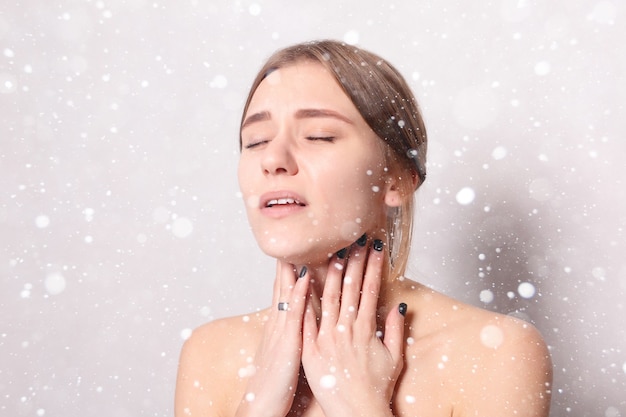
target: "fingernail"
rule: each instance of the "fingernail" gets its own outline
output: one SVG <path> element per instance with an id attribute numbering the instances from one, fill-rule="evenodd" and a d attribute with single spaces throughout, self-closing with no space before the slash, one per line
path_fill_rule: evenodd
<path id="1" fill-rule="evenodd" d="M 299 274 L 299 278 L 301 278 L 305 276 L 307 272 L 307 267 L 305 266 L 303 266 Z"/>
<path id="2" fill-rule="evenodd" d="M 406 303 L 403 302 L 399 304 L 398 310 L 399 312 L 402 316 L 406 316 L 407 309 L 408 307 Z"/>
<path id="3" fill-rule="evenodd" d="M 367 235 L 365 234 L 363 234 L 356 242 L 359 246 L 364 247 L 367 241 Z"/>
<path id="4" fill-rule="evenodd" d="M 375 239 L 373 243 L 373 249 L 380 252 L 383 248 L 383 244 L 382 240 L 379 239 Z"/>
<path id="5" fill-rule="evenodd" d="M 347 249 L 345 248 L 343 248 L 336 253 L 338 258 L 340 259 L 344 259 L 346 255 L 347 251 Z"/>

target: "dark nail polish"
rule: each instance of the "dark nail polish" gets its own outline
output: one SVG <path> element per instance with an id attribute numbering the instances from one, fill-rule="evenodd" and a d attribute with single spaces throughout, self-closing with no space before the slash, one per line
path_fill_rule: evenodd
<path id="1" fill-rule="evenodd" d="M 307 267 L 305 266 L 303 266 L 299 274 L 299 278 L 301 278 L 305 276 L 307 272 Z"/>
<path id="2" fill-rule="evenodd" d="M 382 240 L 379 239 L 375 239 L 373 243 L 373 249 L 380 252 L 383 248 L 383 244 Z"/>
<path id="3" fill-rule="evenodd" d="M 407 310 L 408 307 L 406 303 L 402 302 L 401 304 L 400 302 L 398 309 L 399 313 L 403 316 L 406 316 Z"/>
<path id="4" fill-rule="evenodd" d="M 367 239 L 367 235 L 365 234 L 363 234 L 356 242 L 359 246 L 364 247 L 366 245 Z"/>
<path id="5" fill-rule="evenodd" d="M 338 258 L 340 259 L 344 259 L 347 253 L 347 249 L 345 248 L 343 248 L 336 253 Z"/>

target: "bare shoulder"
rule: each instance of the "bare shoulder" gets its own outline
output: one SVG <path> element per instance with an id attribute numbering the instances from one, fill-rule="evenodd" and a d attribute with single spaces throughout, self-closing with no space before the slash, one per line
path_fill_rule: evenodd
<path id="1" fill-rule="evenodd" d="M 175 411 L 178 417 L 192 414 L 217 416 L 224 414 L 224 410 L 231 408 L 233 403 L 241 398 L 240 388 L 242 379 L 248 371 L 253 359 L 263 323 L 263 313 L 224 318 L 207 323 L 196 328 L 185 342 L 181 351 L 176 386 Z"/>
<path id="2" fill-rule="evenodd" d="M 414 306 L 414 314 L 408 317 L 410 334 L 415 342 L 407 348 L 409 367 L 412 357 L 421 368 L 432 369 L 431 375 L 441 379 L 451 399 L 450 409 L 454 415 L 513 416 L 547 416 L 549 410 L 552 369 L 549 351 L 540 333 L 532 324 L 517 318 L 485 310 L 466 304 L 414 283 L 408 283 L 417 289 L 411 293 L 411 302 Z"/>
<path id="3" fill-rule="evenodd" d="M 468 309 L 467 326 L 458 334 L 465 341 L 464 356 L 466 363 L 472 367 L 466 367 L 460 379 L 464 393 L 460 395 L 459 406 L 464 414 L 510 416 L 548 416 L 551 396 L 552 365 L 548 349 L 539 331 L 531 324 L 520 319 L 472 307 Z"/>
<path id="4" fill-rule="evenodd" d="M 262 326 L 263 322 L 264 312 L 257 312 L 249 314 L 224 318 L 212 321 L 204 324 L 193 330 L 191 336 L 185 343 L 185 345 L 195 346 L 196 345 L 204 346 L 208 348 L 227 348 L 232 344 L 241 344 L 241 339 L 246 340 L 258 333 Z"/>
<path id="5" fill-rule="evenodd" d="M 515 317 L 490 311 L 473 306 L 452 298 L 414 282 L 406 280 L 405 286 L 410 286 L 412 291 L 405 291 L 404 294 L 409 294 L 409 306 L 413 305 L 413 313 L 409 318 L 409 324 L 419 337 L 441 337 L 463 343 L 464 348 L 471 348 L 486 353 L 490 356 L 511 350 L 528 349 L 534 352 L 538 351 L 543 354 L 546 348 L 541 335 L 537 329 L 530 323 Z"/>

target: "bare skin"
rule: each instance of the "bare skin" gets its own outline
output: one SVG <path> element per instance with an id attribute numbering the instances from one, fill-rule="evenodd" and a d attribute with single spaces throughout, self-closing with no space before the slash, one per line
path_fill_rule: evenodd
<path id="1" fill-rule="evenodd" d="M 178 375 L 175 407 L 177 416 L 274 417 L 290 415 L 338 417 L 355 416 L 470 416 L 493 417 L 547 416 L 550 398 L 551 367 L 548 351 L 538 332 L 529 323 L 459 303 L 412 281 L 391 276 L 384 229 L 388 212 L 413 195 L 403 195 L 400 181 L 416 181 L 414 176 L 398 173 L 386 160 L 378 139 L 333 77 L 319 64 L 304 62 L 273 71 L 257 88 L 243 123 L 239 181 L 252 230 L 263 252 L 277 259 L 272 303 L 267 309 L 250 315 L 219 320 L 197 328 L 183 346 Z M 347 256 L 328 255 L 348 245 Z M 276 309 L 279 302 L 290 303 L 286 312 Z M 364 232 L 369 238 L 353 244 Z M 402 303 L 409 305 L 405 315 L 401 314 Z"/>
<path id="2" fill-rule="evenodd" d="M 362 391 L 363 374 L 332 393 L 327 388 L 329 399 L 320 398 L 319 379 L 322 365 L 316 363 L 306 375 L 299 369 L 288 386 L 297 386 L 296 390 L 277 390 L 281 385 L 277 378 L 294 358 L 287 358 L 283 352 L 273 358 L 272 369 L 262 369 L 257 361 L 274 319 L 290 321 L 294 335 L 302 322 L 293 317 L 305 313 L 307 303 L 313 312 L 315 307 L 303 296 L 288 313 L 278 312 L 275 306 L 254 314 L 215 321 L 197 329 L 183 347 L 177 385 L 176 416 L 295 415 L 311 416 L 342 415 L 350 408 L 350 415 L 442 416 L 547 416 L 550 398 L 551 364 L 545 344 L 534 327 L 518 319 L 486 311 L 460 303 L 408 279 L 387 283 L 379 297 L 376 319 L 377 327 L 391 333 L 398 304 L 404 302 L 410 306 L 402 330 L 393 334 L 402 334 L 400 367 L 388 374 L 398 376 L 397 381 L 391 380 L 390 408 L 383 387 L 377 395 L 364 396 L 357 393 Z M 258 408 L 248 407 L 263 398 L 265 390 L 282 398 L 270 398 L 273 404 L 288 404 L 283 414 L 262 413 L 271 408 L 266 404 Z M 288 276 L 292 274 L 293 284 L 300 284 L 292 271 L 278 276 L 274 300 L 281 298 L 280 284 L 289 284 Z M 273 347 L 282 348 L 289 344 L 288 332 L 278 334 L 270 330 L 278 343 Z M 295 298 L 305 294 L 305 282 L 294 288 Z M 354 400 L 343 408 L 342 404 L 334 408 L 340 398 Z M 366 368 L 377 368 L 378 359 L 374 358 Z M 351 385 L 354 391 L 349 395 L 341 390 Z M 292 269 L 283 263 L 279 270 Z M 304 343 L 312 343 L 305 335 Z"/>

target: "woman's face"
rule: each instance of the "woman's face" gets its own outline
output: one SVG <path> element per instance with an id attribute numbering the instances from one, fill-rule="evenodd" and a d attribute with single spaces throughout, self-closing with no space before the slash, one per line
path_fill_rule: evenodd
<path id="1" fill-rule="evenodd" d="M 330 254 L 352 243 L 366 232 L 379 235 L 386 218 L 386 196 L 390 189 L 383 153 L 383 144 L 366 123 L 353 104 L 330 73 L 320 63 L 302 62 L 273 71 L 259 86 L 253 96 L 242 125 L 242 150 L 239 165 L 239 183 L 253 232 L 262 250 L 269 255 L 297 264 L 325 263 Z"/>

